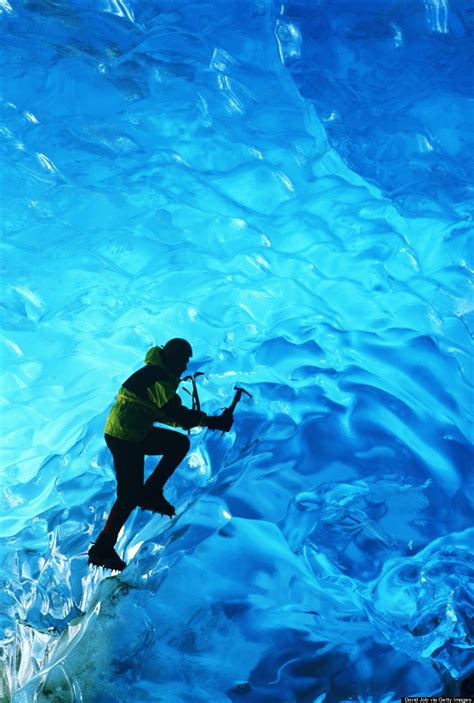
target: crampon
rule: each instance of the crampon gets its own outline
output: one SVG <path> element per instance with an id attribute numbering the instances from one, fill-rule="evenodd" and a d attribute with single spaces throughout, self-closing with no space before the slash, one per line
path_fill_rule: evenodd
<path id="1" fill-rule="evenodd" d="M 162 515 L 166 515 L 171 518 L 176 515 L 175 507 L 171 504 L 162 496 L 152 501 L 148 501 L 140 506 L 142 510 L 149 510 L 154 513 L 158 513 Z"/>
<path id="2" fill-rule="evenodd" d="M 118 555 L 113 546 L 108 540 L 106 535 L 100 535 L 96 542 L 90 547 L 88 554 L 88 564 L 90 565 L 103 567 L 107 569 L 122 571 L 127 565 Z"/>

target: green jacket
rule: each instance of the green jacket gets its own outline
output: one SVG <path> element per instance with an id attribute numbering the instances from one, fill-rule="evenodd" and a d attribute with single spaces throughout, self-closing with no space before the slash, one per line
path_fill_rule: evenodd
<path id="1" fill-rule="evenodd" d="M 122 385 L 107 418 L 105 426 L 105 433 L 117 438 L 130 441 L 142 441 L 147 435 L 155 422 L 158 422 L 186 429 L 200 425 L 205 426 L 207 415 L 203 412 L 189 409 L 182 405 L 177 389 L 181 379 L 171 374 L 163 364 L 160 347 L 152 347 L 148 352 L 145 359 L 146 365 L 130 376 Z"/>

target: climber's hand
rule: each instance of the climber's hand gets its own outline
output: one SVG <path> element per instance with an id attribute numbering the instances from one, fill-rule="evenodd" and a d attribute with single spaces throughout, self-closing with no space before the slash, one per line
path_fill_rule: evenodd
<path id="1" fill-rule="evenodd" d="M 218 430 L 224 432 L 229 432 L 233 424 L 233 415 L 224 411 L 222 414 L 215 416 L 208 416 L 206 424 L 207 427 L 212 430 Z"/>

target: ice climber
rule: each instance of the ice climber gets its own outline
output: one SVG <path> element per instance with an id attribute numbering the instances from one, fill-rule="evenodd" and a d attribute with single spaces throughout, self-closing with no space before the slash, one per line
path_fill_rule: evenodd
<path id="1" fill-rule="evenodd" d="M 172 517 L 175 513 L 175 509 L 162 494 L 165 484 L 188 452 L 190 445 L 187 435 L 173 430 L 154 426 L 155 422 L 182 428 L 186 430 L 196 426 L 206 427 L 212 430 L 229 431 L 234 420 L 228 411 L 216 416 L 210 416 L 199 410 L 191 410 L 182 405 L 177 389 L 192 354 L 192 347 L 185 339 L 175 338 L 170 340 L 162 347 L 152 347 L 145 356 L 146 365 L 130 376 L 122 385 L 107 418 L 105 428 L 105 441 L 112 454 L 117 484 L 117 497 L 102 531 L 88 552 L 90 564 L 116 570 L 124 569 L 126 564 L 118 555 L 114 548 L 120 531 L 134 508 L 138 507 Z M 144 482 L 144 455 L 162 455 L 161 459 L 148 479 Z"/>

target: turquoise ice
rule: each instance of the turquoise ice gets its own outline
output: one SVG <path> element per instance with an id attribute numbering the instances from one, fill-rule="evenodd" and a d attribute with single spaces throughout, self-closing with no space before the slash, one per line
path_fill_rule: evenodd
<path id="1" fill-rule="evenodd" d="M 192 2 L 179 0 L 0 0 L 2 35 L 1 189 L 3 282 L 2 402 L 1 651 L 0 699 L 17 703 L 121 702 L 212 703 L 337 703 L 352 700 L 389 703 L 405 696 L 456 694 L 474 672 L 474 611 L 472 286 L 473 138 L 473 8 L 460 0 L 399 2 L 223 0 Z M 113 501 L 114 473 L 102 435 L 105 417 L 121 382 L 141 365 L 147 349 L 177 335 L 191 340 L 195 351 L 192 369 L 206 372 L 200 384 L 204 410 L 213 414 L 230 402 L 236 382 L 254 395 L 239 405 L 233 432 L 223 438 L 202 430 L 192 434 L 192 451 L 166 488 L 179 513 L 174 522 L 137 512 L 127 523 L 117 547 L 130 565 L 119 577 L 88 569 L 86 553 Z"/>

